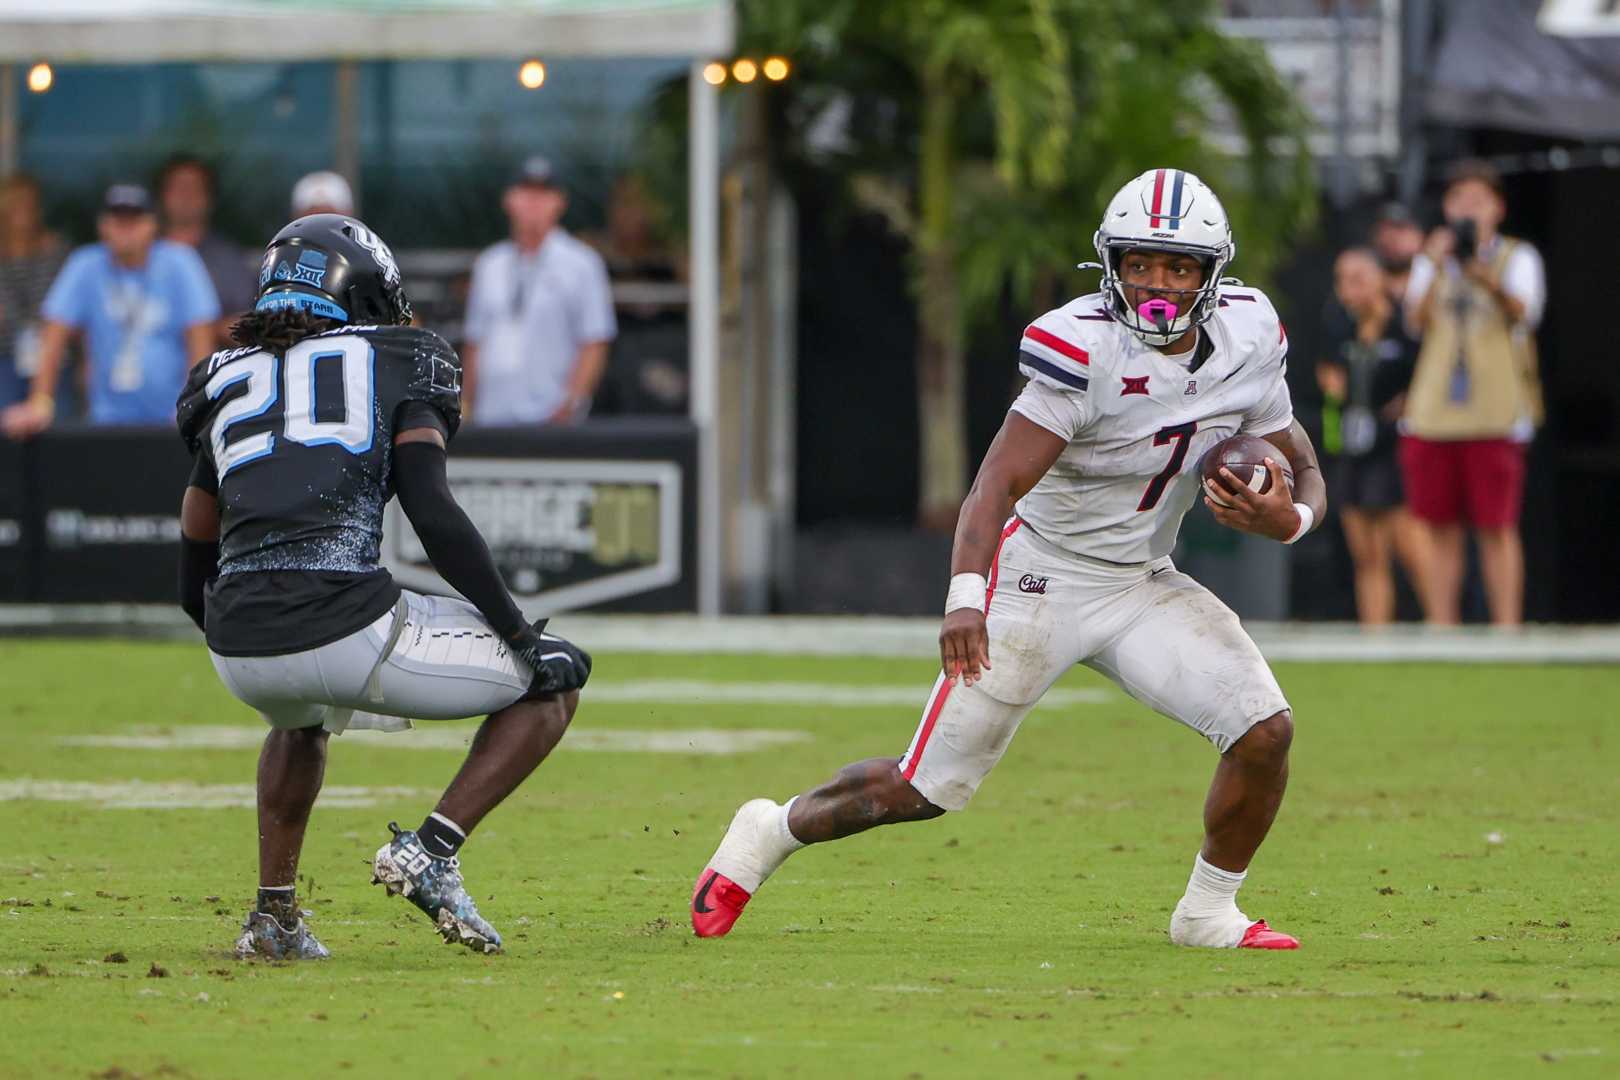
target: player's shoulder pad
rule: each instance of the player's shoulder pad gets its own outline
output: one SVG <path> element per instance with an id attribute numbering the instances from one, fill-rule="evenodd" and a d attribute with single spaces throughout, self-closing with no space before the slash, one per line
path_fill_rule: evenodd
<path id="1" fill-rule="evenodd" d="M 1035 319 L 1025 329 L 1020 344 L 1020 368 L 1027 376 L 1060 390 L 1082 393 L 1088 389 L 1094 353 L 1102 355 L 1117 326 L 1106 310 L 1101 293 L 1093 293 L 1076 299 Z"/>
<path id="2" fill-rule="evenodd" d="M 194 454 L 198 450 L 204 435 L 211 401 L 207 394 L 207 386 L 215 373 L 228 363 L 258 350 L 250 346 L 217 351 L 191 368 L 176 402 L 176 417 L 181 436 Z"/>
<path id="3" fill-rule="evenodd" d="M 1286 329 L 1270 298 L 1262 290 L 1249 286 L 1222 286 L 1217 295 L 1217 317 L 1227 329 L 1237 347 L 1252 345 L 1259 354 L 1265 355 L 1279 349 L 1286 351 L 1287 343 Z"/>
<path id="4" fill-rule="evenodd" d="M 421 400 L 440 409 L 453 436 L 460 424 L 462 363 L 454 348 L 439 333 L 420 327 L 402 326 L 347 327 L 348 332 L 359 334 L 371 340 L 377 352 L 379 365 L 387 365 L 397 372 L 403 399 Z"/>

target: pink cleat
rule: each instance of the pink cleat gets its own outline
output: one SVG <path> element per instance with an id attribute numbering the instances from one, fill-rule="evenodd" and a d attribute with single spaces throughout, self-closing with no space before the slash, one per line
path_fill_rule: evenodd
<path id="1" fill-rule="evenodd" d="M 1292 950 L 1300 947 L 1299 941 L 1293 936 L 1270 929 L 1263 919 L 1251 925 L 1245 933 L 1237 947 L 1244 948 L 1279 950 Z"/>
<path id="2" fill-rule="evenodd" d="M 721 937 L 730 932 L 752 895 L 726 877 L 707 867 L 695 884 L 691 909 L 693 931 L 700 937 Z"/>

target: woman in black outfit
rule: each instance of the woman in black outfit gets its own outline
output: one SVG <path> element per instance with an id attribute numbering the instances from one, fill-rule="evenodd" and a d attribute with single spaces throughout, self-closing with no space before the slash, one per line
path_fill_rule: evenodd
<path id="1" fill-rule="evenodd" d="M 1337 476 L 1332 485 L 1354 568 L 1357 613 L 1362 625 L 1381 625 L 1393 620 L 1396 601 L 1391 557 L 1398 554 L 1420 597 L 1421 554 L 1416 533 L 1406 513 L 1397 456 L 1397 425 L 1415 364 L 1416 346 L 1406 334 L 1374 252 L 1354 247 L 1339 254 L 1334 270 L 1335 292 L 1340 310 L 1329 321 L 1325 353 L 1316 370 L 1326 400 L 1324 446 L 1336 456 Z"/>

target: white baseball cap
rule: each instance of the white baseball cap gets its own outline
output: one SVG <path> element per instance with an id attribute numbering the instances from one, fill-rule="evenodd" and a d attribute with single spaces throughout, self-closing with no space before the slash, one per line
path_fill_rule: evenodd
<path id="1" fill-rule="evenodd" d="M 317 207 L 334 208 L 338 212 L 352 215 L 354 211 L 354 201 L 352 191 L 348 183 L 340 174 L 330 171 L 317 171 L 304 176 L 295 185 L 292 192 L 292 211 L 297 216 L 302 216 Z"/>

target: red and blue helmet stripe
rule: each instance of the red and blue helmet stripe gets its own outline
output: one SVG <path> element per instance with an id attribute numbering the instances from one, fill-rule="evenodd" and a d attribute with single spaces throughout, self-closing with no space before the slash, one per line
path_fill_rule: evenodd
<path id="1" fill-rule="evenodd" d="M 1182 206 L 1185 176 L 1185 172 L 1181 170 L 1157 169 L 1155 176 L 1150 210 L 1150 227 L 1175 229 L 1179 227 L 1183 213 Z M 1170 189 L 1168 210 L 1165 206 L 1165 189 L 1168 183 Z"/>

